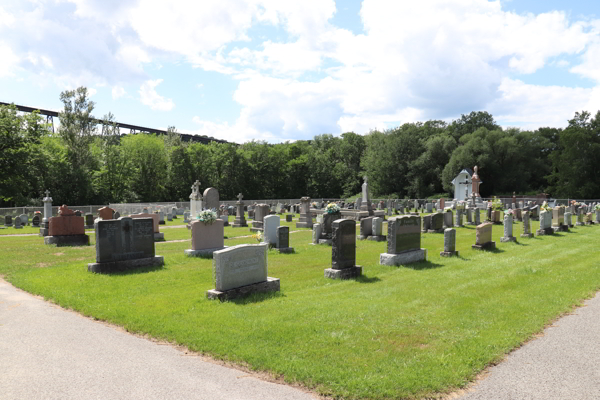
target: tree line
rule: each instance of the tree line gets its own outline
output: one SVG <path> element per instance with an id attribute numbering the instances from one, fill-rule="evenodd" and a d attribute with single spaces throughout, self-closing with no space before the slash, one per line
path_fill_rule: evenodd
<path id="1" fill-rule="evenodd" d="M 193 181 L 200 180 L 202 187 L 217 187 L 222 199 L 233 199 L 241 191 L 247 199 L 318 197 L 350 197 L 360 193 L 363 175 L 369 176 L 370 189 L 374 197 L 413 198 L 453 197 L 451 181 L 464 168 L 478 166 L 482 180 L 481 193 L 483 197 L 513 193 L 531 195 L 544 192 L 559 198 L 600 198 L 600 111 L 593 117 L 586 111 L 576 113 L 566 128 L 542 128 L 532 131 L 500 127 L 489 113 L 481 111 L 471 113 L 449 123 L 436 120 L 404 124 L 396 128 L 360 135 L 350 132 L 337 136 L 322 133 L 311 140 L 270 144 L 256 140 L 242 144 L 212 142 L 208 144 L 183 142 L 174 127 L 169 127 L 167 135 L 141 134 L 122 135 L 109 112 L 97 126 L 92 115 L 94 104 L 88 97 L 87 88 L 82 87 L 59 95 L 64 107 L 59 114 L 60 126 L 56 133 L 51 132 L 38 113 L 19 114 L 15 106 L 0 106 L 0 207 L 39 205 L 46 189 L 50 190 L 54 203 L 78 205 L 131 202 L 188 201 Z"/>

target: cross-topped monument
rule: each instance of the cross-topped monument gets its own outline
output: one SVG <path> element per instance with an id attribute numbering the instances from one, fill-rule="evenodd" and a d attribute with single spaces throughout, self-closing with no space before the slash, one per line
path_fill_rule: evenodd
<path id="1" fill-rule="evenodd" d="M 363 180 L 364 178 L 364 182 L 362 185 L 362 194 L 361 211 L 368 211 L 370 216 L 374 215 L 369 198 L 368 191 L 368 177 L 364 175 Z"/>
<path id="2" fill-rule="evenodd" d="M 243 197 L 242 193 L 239 193 L 237 197 L 238 197 L 238 200 L 241 204 Z"/>
<path id="3" fill-rule="evenodd" d="M 190 199 L 190 211 L 193 219 L 202 209 L 202 195 L 199 190 L 200 185 L 200 181 L 196 180 L 192 187 L 192 192 L 189 197 Z"/>

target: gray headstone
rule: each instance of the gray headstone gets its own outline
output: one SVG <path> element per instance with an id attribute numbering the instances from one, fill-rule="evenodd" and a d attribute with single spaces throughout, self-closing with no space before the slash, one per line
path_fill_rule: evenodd
<path id="1" fill-rule="evenodd" d="M 504 236 L 505 238 L 509 238 L 513 236 L 513 217 L 511 213 L 507 212 L 506 212 L 504 216 L 503 225 L 504 223 Z"/>
<path id="2" fill-rule="evenodd" d="M 90 213 L 86 213 L 88 214 L 85 214 L 85 224 L 86 226 L 90 226 L 94 225 L 94 215 Z"/>
<path id="3" fill-rule="evenodd" d="M 210 187 L 205 190 L 203 194 L 203 208 L 208 209 L 213 209 L 217 210 L 219 207 L 219 193 L 217 189 Z"/>
<path id="4" fill-rule="evenodd" d="M 443 213 L 439 212 L 437 212 L 431 215 L 431 229 L 437 231 L 439 231 L 443 229 L 443 219 L 444 221 Z"/>
<path id="5" fill-rule="evenodd" d="M 28 215 L 26 214 L 22 214 L 19 216 L 21 220 L 21 224 L 22 226 L 26 226 L 28 223 Z"/>
<path id="6" fill-rule="evenodd" d="M 18 216 L 14 218 L 14 228 L 18 229 L 22 229 L 23 227 L 21 223 L 21 220 L 19 216 Z"/>
<path id="7" fill-rule="evenodd" d="M 529 212 L 525 211 L 522 212 L 523 228 L 523 234 L 527 235 L 531 233 L 530 222 L 530 217 Z"/>
<path id="8" fill-rule="evenodd" d="M 456 230 L 451 228 L 449 228 L 444 230 L 444 252 L 455 252 L 456 250 Z"/>
<path id="9" fill-rule="evenodd" d="M 474 222 L 477 226 L 478 225 L 480 224 L 480 220 L 481 214 L 479 209 L 477 208 L 475 208 L 474 211 Z"/>
<path id="10" fill-rule="evenodd" d="M 400 216 L 402 217 L 391 218 L 388 222 L 387 249 L 387 254 L 396 254 L 417 249 L 420 249 L 421 239 L 420 227 L 421 227 L 420 217 L 416 216 Z"/>
<path id="11" fill-rule="evenodd" d="M 5 226 L 12 226 L 12 216 L 8 215 L 6 215 L 4 219 L 5 219 Z"/>
<path id="12" fill-rule="evenodd" d="M 213 269 L 215 280 L 215 286 L 217 291 L 224 291 L 256 283 L 267 281 L 267 250 L 268 246 L 265 244 L 242 244 L 218 251 L 213 252 Z"/>
<path id="13" fill-rule="evenodd" d="M 273 245 L 275 245 L 277 241 L 277 229 L 280 225 L 280 217 L 277 215 L 270 215 L 264 217 L 263 223 L 264 231 L 264 241 Z"/>
<path id="14" fill-rule="evenodd" d="M 453 220 L 453 215 L 452 210 L 449 209 L 444 212 L 444 228 L 451 228 L 453 227 L 453 223 L 452 218 Z"/>
<path id="15" fill-rule="evenodd" d="M 375 236 L 381 236 L 382 234 L 382 229 L 383 219 L 379 217 L 374 217 L 372 221 L 372 235 Z"/>
<path id="16" fill-rule="evenodd" d="M 313 244 L 318 244 L 321 236 L 322 230 L 322 225 L 319 223 L 314 223 L 312 229 L 313 227 Z"/>
<path id="17" fill-rule="evenodd" d="M 372 235 L 372 221 L 374 217 L 368 217 L 360 220 L 360 236 L 362 237 L 366 237 Z"/>
<path id="18" fill-rule="evenodd" d="M 40 226 L 41 218 L 39 214 L 35 214 L 32 219 L 32 226 L 34 227 L 38 227 Z"/>

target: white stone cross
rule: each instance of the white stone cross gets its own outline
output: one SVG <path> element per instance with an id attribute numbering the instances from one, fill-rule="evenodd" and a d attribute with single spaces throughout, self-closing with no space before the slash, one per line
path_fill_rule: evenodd
<path id="1" fill-rule="evenodd" d="M 199 187 L 201 183 L 199 180 L 196 180 L 196 181 L 191 188 L 192 188 L 193 192 L 197 192 Z"/>
<path id="2" fill-rule="evenodd" d="M 239 193 L 237 197 L 238 197 L 239 202 L 241 202 L 243 197 L 242 193 Z"/>
<path id="3" fill-rule="evenodd" d="M 368 179 L 367 176 L 364 176 L 363 179 L 364 179 L 364 183 L 368 183 Z"/>
<path id="4" fill-rule="evenodd" d="M 45 191 L 46 197 L 49 197 L 50 193 L 50 191 L 48 190 Z"/>

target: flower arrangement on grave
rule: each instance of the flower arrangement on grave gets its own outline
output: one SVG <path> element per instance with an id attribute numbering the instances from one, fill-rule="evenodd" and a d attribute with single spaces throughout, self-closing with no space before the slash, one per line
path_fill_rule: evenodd
<path id="1" fill-rule="evenodd" d="M 317 208 L 317 202 L 312 202 L 311 205 L 313 208 Z"/>
<path id="2" fill-rule="evenodd" d="M 255 239 L 260 243 L 262 241 L 263 237 L 262 233 L 263 232 L 259 231 L 257 233 L 251 236 L 251 237 Z"/>
<path id="3" fill-rule="evenodd" d="M 552 211 L 552 209 L 545 200 L 542 205 L 540 207 L 541 210 L 544 211 L 550 211 L 548 212 Z"/>
<path id="4" fill-rule="evenodd" d="M 205 225 L 209 225 L 213 223 L 217 218 L 217 214 L 216 211 L 212 210 L 204 210 L 197 214 L 196 219 L 203 222 Z"/>
<path id="5" fill-rule="evenodd" d="M 336 203 L 329 203 L 326 207 L 326 211 L 328 214 L 332 214 L 339 213 L 341 209 L 340 208 Z"/>
<path id="6" fill-rule="evenodd" d="M 496 198 L 496 196 L 494 196 L 494 200 L 492 202 L 491 206 L 494 211 L 502 211 L 505 209 L 501 200 Z"/>

